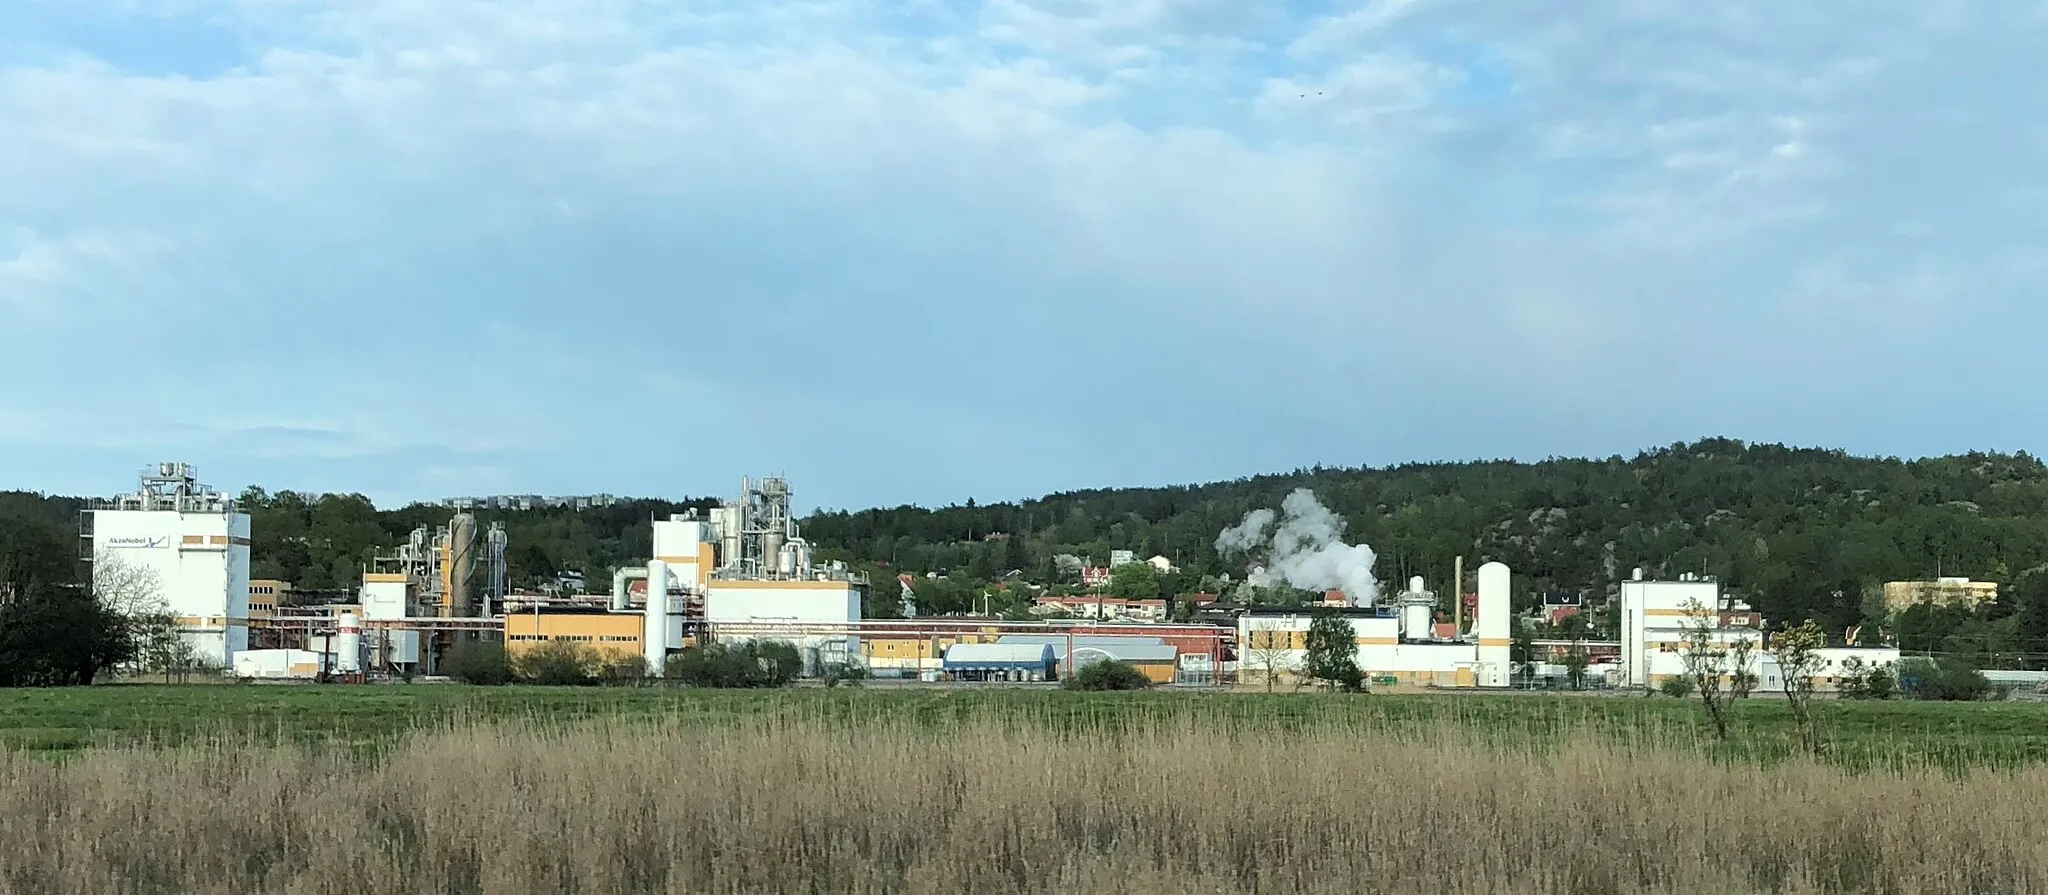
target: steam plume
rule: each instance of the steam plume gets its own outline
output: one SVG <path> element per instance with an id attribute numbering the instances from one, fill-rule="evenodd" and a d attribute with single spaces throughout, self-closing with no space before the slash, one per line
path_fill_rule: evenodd
<path id="1" fill-rule="evenodd" d="M 1341 590 L 1354 606 L 1373 606 L 1379 594 L 1379 585 L 1371 570 L 1377 556 L 1368 545 L 1343 542 L 1344 519 L 1321 504 L 1310 489 L 1302 488 L 1291 493 L 1282 503 L 1280 513 L 1264 508 L 1252 510 L 1236 525 L 1219 533 L 1215 548 L 1225 556 L 1242 553 L 1255 563 L 1261 551 L 1271 551 L 1263 564 L 1250 568 L 1247 582 L 1256 586 L 1286 585 L 1311 591 Z M 1277 519 L 1278 527 L 1267 536 Z"/>

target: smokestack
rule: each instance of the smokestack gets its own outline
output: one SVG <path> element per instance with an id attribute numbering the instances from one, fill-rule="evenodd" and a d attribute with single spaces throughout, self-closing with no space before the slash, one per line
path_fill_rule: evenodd
<path id="1" fill-rule="evenodd" d="M 444 616 L 473 614 L 469 596 L 469 587 L 473 571 L 474 558 L 473 553 L 475 526 L 474 517 L 467 513 L 459 513 L 451 519 L 449 531 L 451 568 L 447 592 L 444 598 Z"/>
<path id="2" fill-rule="evenodd" d="M 1464 633 L 1462 613 L 1464 588 L 1463 569 L 1463 556 L 1456 556 L 1454 567 L 1454 585 L 1452 592 L 1454 607 L 1454 636 L 1460 636 Z"/>
<path id="3" fill-rule="evenodd" d="M 1511 611 L 1510 607 L 1511 577 L 1509 567 L 1499 562 L 1488 562 L 1478 569 L 1477 657 L 1480 664 L 1479 683 L 1485 687 L 1505 687 L 1509 685 L 1511 633 Z"/>
<path id="4" fill-rule="evenodd" d="M 644 613 L 643 652 L 651 674 L 661 675 L 667 656 L 668 612 L 669 608 L 667 563 L 655 558 L 647 565 L 647 596 Z"/>

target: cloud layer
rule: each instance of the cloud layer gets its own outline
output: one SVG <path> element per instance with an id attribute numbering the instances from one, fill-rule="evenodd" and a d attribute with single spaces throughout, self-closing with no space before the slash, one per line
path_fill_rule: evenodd
<path id="1" fill-rule="evenodd" d="M 2048 40 L 2048 4 L 1618 2 L 1556 12 L 1447 0 L 1273 6 L 1217 0 L 721 3 L 569 0 L 31 0 L 0 55 L 0 329 L 14 336 L 1 356 L 0 455 L 20 487 L 104 493 L 126 485 L 128 467 L 176 456 L 227 483 L 363 490 L 385 501 L 487 490 L 701 494 L 748 472 L 786 470 L 809 499 L 839 505 L 1015 496 L 1061 487 L 1228 477 L 1300 464 L 1610 452 L 1716 433 L 1899 453 L 2037 446 L 2027 348 L 2048 319 L 2041 158 L 2048 136 L 2033 50 Z"/>

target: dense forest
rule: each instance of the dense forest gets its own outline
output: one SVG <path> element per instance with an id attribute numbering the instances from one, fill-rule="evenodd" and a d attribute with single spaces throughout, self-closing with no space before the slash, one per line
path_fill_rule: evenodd
<path id="1" fill-rule="evenodd" d="M 1348 537 L 1374 547 L 1380 580 L 1396 582 L 1420 573 L 1440 589 L 1455 559 L 1506 561 L 1516 572 L 1518 598 L 1530 603 L 1551 592 L 1601 597 L 1638 565 L 1654 575 L 1709 574 L 1774 619 L 1816 618 L 1834 630 L 1876 618 L 1880 582 L 1947 574 L 2004 582 L 2010 596 L 1981 613 L 1907 621 L 1901 628 L 1932 625 L 1922 637 L 2010 641 L 2029 620 L 2013 620 L 2029 587 L 2011 588 L 2048 562 L 2048 466 L 2028 454 L 1979 453 L 1911 461 L 1715 438 L 1606 459 L 1414 464 L 1383 468 L 1317 468 L 1204 485 L 1076 491 L 1017 503 L 816 512 L 801 524 L 823 559 L 845 559 L 885 583 L 901 571 L 918 575 L 917 601 L 924 612 L 1020 609 L 1020 581 L 1056 586 L 1078 584 L 1062 553 L 1102 563 L 1113 548 L 1169 557 L 1183 570 L 1158 582 L 1165 594 L 1211 588 L 1245 572 L 1215 552 L 1216 535 L 1253 508 L 1277 506 L 1287 491 L 1305 486 L 1348 521 Z M 254 574 L 310 588 L 350 587 L 368 556 L 399 543 L 414 526 L 445 524 L 449 511 L 424 505 L 381 511 L 358 495 L 313 495 L 252 489 L 241 496 L 252 518 Z M 654 516 L 714 500 L 639 501 L 594 510 L 478 511 L 479 523 L 505 523 L 513 583 L 530 586 L 568 570 L 583 572 L 594 589 L 607 588 L 610 567 L 646 558 Z M 0 493 L 0 524 L 75 525 L 78 499 Z M 888 614 L 897 599 L 891 582 L 870 603 L 875 614 Z"/>

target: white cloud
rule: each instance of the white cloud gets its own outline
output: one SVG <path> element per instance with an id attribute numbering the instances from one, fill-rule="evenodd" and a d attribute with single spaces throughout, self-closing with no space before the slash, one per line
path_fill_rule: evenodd
<path id="1" fill-rule="evenodd" d="M 452 0 L 163 1 L 91 12 L 181 18 L 236 35 L 248 54 L 174 75 L 145 74 L 81 48 L 59 63 L 0 66 L 0 315 L 35 342 L 0 365 L 9 376 L 59 363 L 64 342 L 106 342 L 137 314 L 157 322 L 156 344 L 252 346 L 241 363 L 146 354 L 0 405 L 23 420 L 108 399 L 116 372 L 179 382 L 259 381 L 202 426 L 169 428 L 195 404 L 151 411 L 165 434 L 87 436 L 138 450 L 157 441 L 324 457 L 577 452 L 593 443 L 574 426 L 459 427 L 420 394 L 437 390 L 496 420 L 629 411 L 640 396 L 711 395 L 737 409 L 799 400 L 787 376 L 748 368 L 752 340 L 783 339 L 842 355 L 812 387 L 823 392 L 913 391 L 891 357 L 977 344 L 920 368 L 942 384 L 916 395 L 977 426 L 977 400 L 1042 425 L 1073 424 L 1077 405 L 1029 389 L 1030 369 L 1102 366 L 1105 391 L 1223 391 L 1220 375 L 1187 357 L 1234 349 L 1323 371 L 1328 389 L 1360 395 L 1345 423 L 1528 396 L 1670 390 L 1737 408 L 1798 339 L 1770 325 L 1883 306 L 1951 334 L 1968 313 L 2040 285 L 2040 224 L 2022 193 L 2044 142 L 2042 97 L 2030 84 L 2039 13 L 2014 6 L 1884 4 L 1856 16 L 1804 4 L 1646 2 L 1545 11 L 1513 5 L 1377 0 L 1302 22 L 1260 4 L 1203 0 L 743 4 Z M 1597 369 L 1603 344 L 1646 331 L 1720 340 L 1761 371 L 1751 379 L 1618 381 Z M 1132 359 L 1069 343 L 1003 345 L 1024 318 L 1173 332 Z M 1451 402 L 1382 384 L 1440 358 L 1416 346 L 1456 343 L 1464 391 Z M 617 354 L 658 320 L 682 333 L 665 356 Z M 1313 417 L 1331 402 L 1306 391 L 1271 398 Z M 1904 340 L 1900 327 L 1843 326 L 1858 339 Z M 1360 448 L 1427 457 L 1441 445 L 1388 443 Z M 741 418 L 729 428 L 764 441 L 780 429 Z M 848 329 L 845 346 L 816 331 L 827 318 Z"/>

